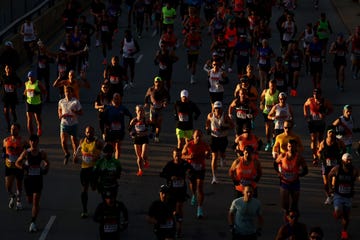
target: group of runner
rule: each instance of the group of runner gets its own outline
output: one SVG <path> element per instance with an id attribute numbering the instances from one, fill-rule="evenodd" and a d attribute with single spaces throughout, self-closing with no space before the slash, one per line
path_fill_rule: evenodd
<path id="1" fill-rule="evenodd" d="M 304 148 L 301 140 L 292 130 L 294 117 L 292 107 L 286 101 L 289 95 L 296 96 L 301 66 L 305 65 L 313 79 L 313 95 L 304 102 L 303 113 L 309 127 L 313 164 L 321 163 L 326 199 L 325 204 L 334 203 L 336 217 L 343 219 L 342 239 L 347 239 L 347 230 L 355 180 L 358 176 L 357 170 L 351 165 L 352 137 L 355 127 L 351 116 L 353 108 L 349 105 L 344 106 L 342 115 L 327 127 L 324 118 L 333 112 L 333 104 L 322 96 L 321 85 L 322 64 L 326 61 L 326 53 L 335 54 L 336 82 L 338 89 L 344 92 L 346 58 L 351 44 L 353 78 L 357 79 L 360 66 L 360 26 L 347 41 L 342 33 L 337 34 L 336 40 L 327 48 L 332 30 L 325 13 L 321 13 L 318 23 L 308 25 L 299 36 L 294 13 L 287 10 L 276 22 L 281 40 L 282 55 L 277 57 L 274 66 L 270 61 L 277 56 L 268 42 L 273 34 L 269 27 L 272 5 L 267 1 L 237 1 L 230 3 L 207 0 L 203 4 L 196 1 L 180 2 L 180 17 L 177 17 L 176 4 L 147 1 L 126 1 L 129 27 L 134 13 L 137 36 L 133 36 L 131 29 L 126 29 L 121 44 L 122 66 L 117 55 L 107 65 L 107 50 L 111 51 L 113 34 L 118 31 L 117 15 L 121 10 L 116 0 L 107 5 L 99 0 L 93 0 L 90 13 L 94 16 L 94 28 L 83 15 L 77 23 L 67 22 L 65 39 L 56 53 L 49 51 L 41 41 L 36 42 L 38 75 L 56 58 L 58 77 L 53 84 L 59 91 L 58 116 L 60 120 L 60 133 L 65 165 L 72 158 L 73 162 L 81 161 L 82 207 L 81 217 L 86 218 L 88 214 L 87 204 L 89 187 L 97 189 L 105 201 L 97 210 L 95 219 L 101 223 L 101 232 L 116 233 L 127 226 L 127 209 L 121 202 L 115 201 L 121 170 L 121 146 L 125 135 L 129 134 L 133 140 L 137 169 L 136 175 L 140 177 L 149 166 L 148 147 L 151 138 L 159 144 L 164 110 L 169 105 L 173 65 L 178 59 L 177 54 L 179 43 L 174 31 L 174 22 L 181 18 L 183 26 L 183 42 L 187 55 L 187 67 L 190 72 L 190 84 L 196 84 L 196 69 L 202 44 L 201 29 L 207 25 L 211 41 L 209 61 L 202 68 L 207 72 L 211 110 L 207 115 L 204 130 L 194 129 L 193 122 L 201 113 L 196 104 L 190 100 L 189 91 L 184 88 L 174 105 L 177 145 L 173 152 L 173 160 L 165 165 L 160 175 L 166 179 L 166 184 L 160 188 L 160 202 L 152 205 L 149 212 L 149 221 L 155 225 L 159 239 L 182 237 L 183 205 L 187 198 L 186 183 L 188 175 L 191 194 L 191 204 L 196 206 L 196 216 L 202 219 L 204 195 L 203 189 L 206 170 L 206 159 L 211 159 L 212 184 L 218 183 L 217 172 L 218 165 L 225 166 L 228 141 L 231 131 L 235 128 L 235 140 L 233 147 L 239 157 L 229 167 L 229 176 L 234 184 L 235 198 L 244 197 L 244 190 L 258 198 L 257 185 L 262 175 L 261 158 L 262 140 L 252 133 L 255 118 L 262 112 L 265 123 L 265 151 L 272 151 L 275 172 L 280 178 L 281 207 L 287 217 L 290 210 L 299 213 L 300 178 L 308 173 L 308 168 L 303 156 Z M 17 92 L 21 85 L 11 62 L 4 64 L 5 73 L 2 78 L 4 113 L 11 136 L 4 140 L 4 155 L 6 166 L 6 188 L 9 194 L 9 207 L 21 209 L 22 178 L 25 172 L 24 184 L 29 201 L 33 203 L 32 217 L 29 232 L 37 231 L 36 220 L 42 186 L 42 175 L 47 173 L 49 165 L 46 154 L 38 148 L 39 137 L 43 134 L 41 122 L 41 102 L 50 95 L 49 81 L 41 84 L 34 71 L 29 71 L 24 93 L 27 107 L 27 128 L 30 136 L 28 146 L 19 135 L 16 112 Z M 144 92 L 144 102 L 139 102 L 134 109 L 135 118 L 123 102 L 124 89 L 135 86 L 135 54 L 141 50 L 136 38 L 142 38 L 144 20 L 146 28 L 152 25 L 160 35 L 159 48 L 154 61 L 159 67 L 159 74 L 153 78 L 153 85 Z M 90 88 L 87 73 L 91 33 L 95 33 L 96 46 L 102 46 L 105 66 L 100 90 L 93 106 L 98 112 L 100 138 L 95 138 L 95 126 L 86 126 L 84 138 L 78 141 L 79 116 L 83 114 L 79 91 L 81 87 Z M 245 236 L 255 239 L 258 232 L 245 231 L 234 206 L 230 208 L 233 239 L 240 239 Z M 224 92 L 235 62 L 239 82 L 234 90 L 234 98 L 227 109 L 224 100 Z M 115 216 L 117 226 L 102 222 L 101 214 L 109 214 L 107 206 L 116 207 L 119 214 Z M 203 133 L 211 135 L 210 145 L 203 140 Z M 255 74 L 252 61 L 256 62 L 259 72 Z M 68 150 L 67 142 L 70 136 L 72 153 Z M 203 7 L 205 22 L 199 15 Z M 16 193 L 11 189 L 16 179 Z M 129 118 L 130 124 L 125 124 L 125 117 Z M 303 43 L 303 48 L 298 47 L 300 39 Z M 38 126 L 34 131 L 33 118 Z M 148 117 L 144 112 L 147 108 L 150 113 Z M 154 19 L 148 17 L 153 10 Z M 160 216 L 157 209 L 166 215 Z M 9 42 L 7 47 L 14 48 Z M 121 213 L 125 219 L 120 220 Z"/>

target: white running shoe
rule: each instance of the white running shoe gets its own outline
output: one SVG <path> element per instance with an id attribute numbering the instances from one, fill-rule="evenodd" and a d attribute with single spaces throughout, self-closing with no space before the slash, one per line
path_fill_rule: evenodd
<path id="1" fill-rule="evenodd" d="M 16 204 L 16 210 L 22 210 L 23 208 L 22 203 L 19 201 L 17 201 Z"/>
<path id="2" fill-rule="evenodd" d="M 135 84 L 133 82 L 131 82 L 129 83 L 130 87 L 133 87 L 131 88 L 135 87 Z"/>
<path id="3" fill-rule="evenodd" d="M 100 41 L 98 40 L 96 40 L 96 47 L 99 47 L 100 45 Z"/>
<path id="4" fill-rule="evenodd" d="M 228 70 L 229 74 L 230 73 L 233 71 L 231 67 L 229 67 Z"/>
<path id="5" fill-rule="evenodd" d="M 37 232 L 38 230 L 36 224 L 33 222 L 32 221 L 29 227 L 29 232 Z"/>
<path id="6" fill-rule="evenodd" d="M 155 143 L 159 143 L 160 142 L 159 137 L 154 137 L 154 141 Z"/>
<path id="7" fill-rule="evenodd" d="M 129 84 L 126 83 L 123 88 L 123 90 L 127 90 L 125 89 L 129 88 Z"/>
<path id="8" fill-rule="evenodd" d="M 190 83 L 193 84 L 195 84 L 196 83 L 195 76 L 193 75 L 191 75 Z"/>
<path id="9" fill-rule="evenodd" d="M 215 176 L 213 176 L 211 183 L 212 184 L 217 184 L 218 182 Z"/>
<path id="10" fill-rule="evenodd" d="M 14 208 L 15 204 L 15 197 L 10 197 L 8 206 L 10 209 Z"/>
<path id="11" fill-rule="evenodd" d="M 333 201 L 333 199 L 330 195 L 329 197 L 327 197 L 324 203 L 326 205 L 331 205 Z"/>

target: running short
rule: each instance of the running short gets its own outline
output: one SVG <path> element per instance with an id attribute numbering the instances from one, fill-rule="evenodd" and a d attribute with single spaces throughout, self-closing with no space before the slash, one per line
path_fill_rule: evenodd
<path id="1" fill-rule="evenodd" d="M 22 169 L 14 168 L 10 168 L 5 166 L 5 175 L 6 177 L 11 176 L 15 176 L 15 177 L 18 181 L 22 181 L 24 176 L 24 173 Z"/>
<path id="2" fill-rule="evenodd" d="M 176 128 L 176 135 L 178 139 L 181 138 L 181 139 L 184 138 L 189 140 L 192 139 L 193 132 L 192 128 L 191 130 L 182 130 L 178 128 Z"/>
<path id="3" fill-rule="evenodd" d="M 133 143 L 135 144 L 133 145 L 139 145 L 148 144 L 149 142 L 149 137 L 147 136 L 135 136 L 134 139 Z"/>
<path id="4" fill-rule="evenodd" d="M 298 180 L 292 183 L 286 183 L 282 181 L 280 181 L 280 187 L 284 189 L 285 190 L 292 192 L 293 191 L 300 191 L 300 181 Z"/>
<path id="5" fill-rule="evenodd" d="M 24 179 L 24 185 L 25 191 L 27 196 L 30 196 L 34 194 L 34 193 L 38 193 L 41 194 L 43 186 L 43 177 L 41 176 L 26 176 Z"/>
<path id="6" fill-rule="evenodd" d="M 201 170 L 194 170 L 190 171 L 189 176 L 190 181 L 194 181 L 198 179 L 203 180 L 205 179 L 205 169 Z"/>
<path id="7" fill-rule="evenodd" d="M 318 133 L 323 134 L 325 130 L 325 121 L 321 120 L 312 120 L 308 122 L 308 128 L 310 133 Z"/>
<path id="8" fill-rule="evenodd" d="M 73 126 L 68 126 L 61 124 L 60 125 L 60 133 L 64 133 L 74 137 L 77 137 L 77 134 L 78 124 L 72 125 Z"/>
<path id="9" fill-rule="evenodd" d="M 350 211 L 350 210 L 352 206 L 352 199 L 347 197 L 340 196 L 340 195 L 335 193 L 334 196 L 333 203 L 335 212 L 337 210 Z"/>
<path id="10" fill-rule="evenodd" d="M 211 136 L 210 145 L 211 151 L 214 152 L 218 152 L 225 153 L 226 149 L 228 145 L 228 139 L 225 135 L 225 137 L 217 137 Z"/>
<path id="11" fill-rule="evenodd" d="M 30 104 L 26 102 L 26 112 L 38 114 L 41 114 L 42 110 L 42 105 L 40 104 L 34 105 L 36 104 Z"/>
<path id="12" fill-rule="evenodd" d="M 90 184 L 93 179 L 93 167 L 88 167 L 90 168 L 81 168 L 80 173 L 80 181 L 82 186 L 85 186 Z"/>

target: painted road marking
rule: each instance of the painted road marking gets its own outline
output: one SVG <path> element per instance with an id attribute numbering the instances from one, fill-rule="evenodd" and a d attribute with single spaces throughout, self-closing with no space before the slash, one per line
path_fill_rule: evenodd
<path id="1" fill-rule="evenodd" d="M 49 231 L 50 231 L 50 229 L 56 218 L 56 216 L 51 216 L 47 224 L 40 237 L 39 240 L 45 240 Z"/>
<path id="2" fill-rule="evenodd" d="M 140 54 L 136 60 L 136 63 L 140 63 L 141 59 L 143 58 L 143 54 Z"/>

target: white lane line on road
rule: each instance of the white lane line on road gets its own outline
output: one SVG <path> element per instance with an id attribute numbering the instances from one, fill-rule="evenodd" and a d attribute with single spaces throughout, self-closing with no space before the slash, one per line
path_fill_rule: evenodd
<path id="1" fill-rule="evenodd" d="M 143 58 L 143 54 L 140 54 L 136 60 L 136 63 L 140 63 L 141 59 Z"/>
<path id="2" fill-rule="evenodd" d="M 51 216 L 47 224 L 40 237 L 39 240 L 45 240 L 49 231 L 50 231 L 50 229 L 56 218 L 56 216 Z"/>

